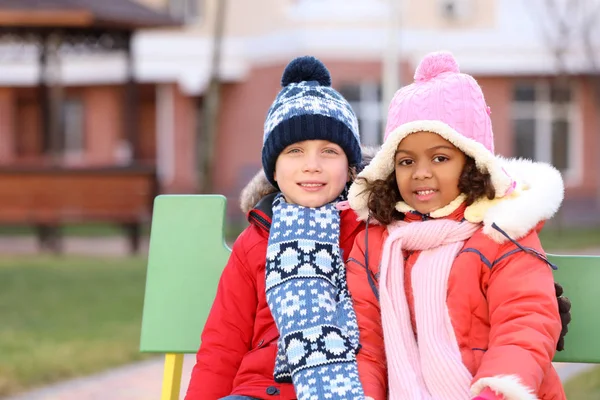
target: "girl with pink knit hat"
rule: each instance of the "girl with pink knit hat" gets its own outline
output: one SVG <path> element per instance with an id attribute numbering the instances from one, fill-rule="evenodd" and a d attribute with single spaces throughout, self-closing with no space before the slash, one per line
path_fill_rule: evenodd
<path id="1" fill-rule="evenodd" d="M 414 83 L 399 90 L 390 104 L 384 144 L 373 160 L 358 176 L 349 193 L 349 204 L 369 226 L 357 237 L 347 265 L 349 286 L 357 313 L 362 347 L 357 356 L 360 376 L 366 395 L 375 399 L 408 400 L 564 400 L 566 396 L 552 362 L 561 332 L 561 321 L 558 309 L 551 264 L 546 257 L 537 235 L 543 224 L 556 213 L 563 199 L 563 183 L 560 173 L 550 165 L 519 159 L 504 159 L 494 154 L 494 141 L 489 110 L 480 87 L 471 76 L 460 73 L 456 60 L 448 52 L 428 54 L 417 68 Z"/>

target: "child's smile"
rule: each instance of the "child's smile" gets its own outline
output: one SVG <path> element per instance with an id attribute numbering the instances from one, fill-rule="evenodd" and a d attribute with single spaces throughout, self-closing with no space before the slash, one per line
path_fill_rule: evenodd
<path id="1" fill-rule="evenodd" d="M 321 190 L 325 187 L 326 183 L 324 182 L 319 182 L 309 181 L 307 182 L 299 182 L 298 185 L 305 190 L 309 192 L 317 192 Z"/>
<path id="2" fill-rule="evenodd" d="M 408 135 L 398 146 L 395 157 L 395 168 L 396 180 L 402 199 L 410 206 L 421 213 L 427 214 L 445 206 L 454 200 L 460 193 L 458 185 L 466 159 L 465 154 L 439 135 L 429 132 L 418 132 Z"/>
<path id="3" fill-rule="evenodd" d="M 428 188 L 420 188 L 412 192 L 414 193 L 414 194 L 417 198 L 417 200 L 423 202 L 428 201 L 435 197 L 435 195 L 439 192 L 435 189 L 431 188 L 426 187 Z"/>

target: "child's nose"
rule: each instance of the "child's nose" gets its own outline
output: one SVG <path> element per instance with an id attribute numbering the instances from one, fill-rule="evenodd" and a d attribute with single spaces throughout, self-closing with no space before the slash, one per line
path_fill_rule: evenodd
<path id="1" fill-rule="evenodd" d="M 305 162 L 303 168 L 304 172 L 316 172 L 321 171 L 321 166 L 320 159 L 318 156 L 309 154 L 305 156 Z"/>
<path id="2" fill-rule="evenodd" d="M 413 179 L 417 179 L 419 180 L 424 179 L 431 178 L 432 175 L 430 165 L 427 163 L 420 163 L 418 164 L 417 164 L 413 174 Z"/>

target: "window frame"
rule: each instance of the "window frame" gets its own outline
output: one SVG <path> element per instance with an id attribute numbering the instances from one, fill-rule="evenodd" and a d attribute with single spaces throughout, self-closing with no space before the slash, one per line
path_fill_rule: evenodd
<path id="1" fill-rule="evenodd" d="M 168 5 L 169 12 L 176 18 L 180 18 L 188 25 L 196 24 L 201 22 L 203 18 L 203 12 L 205 4 L 204 0 L 169 0 Z M 190 9 L 192 9 L 192 4 L 195 4 L 196 11 L 195 15 L 190 14 Z"/>
<path id="2" fill-rule="evenodd" d="M 85 157 L 86 149 L 86 107 L 84 99 L 79 96 L 66 96 L 61 102 L 61 111 L 60 115 L 61 121 L 61 153 L 65 160 L 70 161 L 80 161 Z M 78 110 L 80 121 L 77 121 L 78 127 L 73 128 L 68 113 L 73 111 L 68 110 L 75 105 Z M 78 138 L 75 138 L 72 133 L 74 129 L 79 131 Z M 77 142 L 79 142 L 79 146 L 70 147 Z"/>
<path id="3" fill-rule="evenodd" d="M 382 87 L 381 83 L 374 81 L 349 82 L 340 83 L 338 91 L 343 95 L 344 87 L 351 87 L 358 88 L 358 100 L 351 100 L 346 98 L 354 111 L 359 121 L 359 128 L 362 144 L 366 146 L 382 146 L 385 123 L 385 119 L 382 110 L 383 110 Z"/>
<path id="4" fill-rule="evenodd" d="M 535 119 L 535 137 L 534 160 L 553 164 L 552 143 L 553 136 L 552 127 L 554 121 L 566 120 L 568 124 L 568 134 L 567 168 L 561 171 L 567 186 L 575 186 L 580 184 L 582 179 L 583 158 L 581 122 L 582 118 L 579 105 L 580 97 L 579 83 L 575 80 L 569 80 L 570 99 L 567 103 L 561 104 L 552 103 L 550 95 L 553 82 L 549 79 L 538 79 L 534 80 L 515 80 L 511 93 L 513 97 L 518 85 L 533 85 L 535 97 L 534 101 L 517 100 L 511 97 L 511 114 L 512 142 L 513 154 L 516 154 L 516 136 L 515 121 L 521 119 Z"/>

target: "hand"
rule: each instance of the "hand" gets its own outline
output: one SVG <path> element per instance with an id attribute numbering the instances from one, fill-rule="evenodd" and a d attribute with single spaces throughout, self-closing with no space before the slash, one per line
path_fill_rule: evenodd
<path id="1" fill-rule="evenodd" d="M 480 394 L 472 399 L 473 400 L 504 400 L 504 396 L 496 394 L 496 393 L 489 388 L 485 388 Z"/>
<path id="2" fill-rule="evenodd" d="M 568 325 L 571 320 L 571 311 L 570 313 L 571 305 L 570 301 L 567 297 L 563 296 L 563 288 L 559 283 L 554 282 L 558 305 L 561 320 L 562 328 L 556 349 L 558 351 L 564 350 L 564 342 L 565 336 L 568 331 Z"/>

